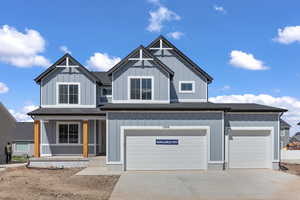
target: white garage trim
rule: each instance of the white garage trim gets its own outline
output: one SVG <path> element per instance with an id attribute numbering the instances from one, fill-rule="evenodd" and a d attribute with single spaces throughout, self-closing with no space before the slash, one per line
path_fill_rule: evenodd
<path id="1" fill-rule="evenodd" d="M 198 130 L 196 129 L 202 130 L 206 130 L 207 142 L 207 154 L 208 152 L 207 159 L 209 163 L 210 161 L 210 127 L 208 126 L 170 126 L 167 128 L 163 126 L 121 126 L 120 129 L 121 129 L 120 142 L 120 162 L 107 162 L 107 164 L 123 164 L 123 170 L 125 169 L 124 158 L 124 152 L 125 134 L 125 130 L 181 130 L 179 129 L 185 130 L 189 130 L 187 129 L 194 130 Z"/>
<path id="2" fill-rule="evenodd" d="M 275 160 L 274 157 L 274 127 L 230 127 L 230 130 L 250 130 L 248 131 L 255 130 L 263 130 L 261 131 L 265 130 L 270 131 L 272 143 L 271 141 L 272 148 L 271 146 L 272 157 L 271 155 L 272 161 L 273 162 L 278 162 L 278 160 Z M 229 161 L 228 157 L 229 159 L 229 140 L 228 136 L 229 132 L 226 136 L 225 140 L 226 144 L 226 156 L 225 161 L 227 162 Z"/>

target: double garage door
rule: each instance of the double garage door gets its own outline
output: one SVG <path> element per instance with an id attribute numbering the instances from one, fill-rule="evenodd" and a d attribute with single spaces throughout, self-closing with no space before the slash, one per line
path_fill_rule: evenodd
<path id="1" fill-rule="evenodd" d="M 209 146 L 208 141 L 208 136 L 206 130 L 125 130 L 124 158 L 125 164 L 125 170 L 182 170 L 207 169 L 208 165 L 208 153 Z M 272 140 L 270 131 L 258 130 L 235 130 L 230 133 L 228 140 L 228 145 L 225 151 L 225 155 L 228 156 L 228 168 L 272 168 Z"/>
<path id="2" fill-rule="evenodd" d="M 207 168 L 207 149 L 208 144 L 207 135 L 205 130 L 126 130 L 125 153 L 125 166 L 126 170 L 170 170 L 203 169 Z"/>

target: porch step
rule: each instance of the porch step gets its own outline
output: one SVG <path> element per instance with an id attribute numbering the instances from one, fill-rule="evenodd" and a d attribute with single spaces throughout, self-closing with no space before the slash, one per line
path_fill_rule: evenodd
<path id="1" fill-rule="evenodd" d="M 89 160 L 88 167 L 106 167 L 106 157 L 104 156 L 97 156 L 95 157 L 90 157 Z"/>

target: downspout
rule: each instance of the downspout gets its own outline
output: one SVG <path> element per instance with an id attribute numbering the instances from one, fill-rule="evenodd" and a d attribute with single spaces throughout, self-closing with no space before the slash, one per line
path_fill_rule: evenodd
<path id="1" fill-rule="evenodd" d="M 225 153 L 226 149 L 226 137 L 225 133 L 226 135 L 225 116 L 225 110 L 223 113 L 223 138 L 224 136 L 223 141 L 223 170 L 226 170 L 226 159 L 225 155 L 226 157 L 226 151 Z"/>
<path id="2" fill-rule="evenodd" d="M 281 151 L 280 147 L 281 141 L 280 130 L 281 132 L 280 124 L 280 120 L 282 116 L 284 113 L 285 112 L 281 112 L 280 114 L 279 112 L 278 125 L 279 125 L 278 130 L 279 131 L 278 134 L 279 135 L 278 138 L 279 138 L 278 145 L 279 151 L 278 149 L 279 154 L 278 152 L 279 156 L 278 154 L 279 166 L 279 171 L 281 168 Z"/>

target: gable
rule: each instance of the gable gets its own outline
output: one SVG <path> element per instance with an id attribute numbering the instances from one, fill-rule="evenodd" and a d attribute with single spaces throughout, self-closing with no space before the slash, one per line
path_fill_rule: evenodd
<path id="1" fill-rule="evenodd" d="M 72 69 L 72 68 L 76 69 L 81 72 L 94 81 L 97 82 L 101 83 L 101 81 L 93 74 L 89 71 L 81 64 L 74 58 L 69 54 L 67 53 L 59 59 L 45 71 L 38 76 L 38 77 L 34 79 L 37 83 L 40 83 L 42 79 L 43 79 L 51 74 L 52 72 L 57 71 L 59 70 L 57 69 Z"/>
<path id="2" fill-rule="evenodd" d="M 160 52 L 162 56 L 167 56 L 169 55 L 164 55 L 164 52 L 168 52 L 176 56 L 180 61 L 184 63 L 186 67 L 187 67 L 195 73 L 201 77 L 203 77 L 208 81 L 206 82 L 211 83 L 213 79 L 212 77 L 203 70 L 195 63 L 184 54 L 178 49 L 170 42 L 165 38 L 162 36 L 160 36 L 147 46 L 147 49 L 151 51 L 152 54 L 154 54 L 158 52 Z"/>
<path id="3" fill-rule="evenodd" d="M 158 59 L 154 56 L 145 48 L 141 45 L 130 53 L 130 54 L 123 59 L 116 65 L 107 72 L 107 74 L 111 76 L 112 74 L 113 73 L 119 70 L 123 67 L 126 66 L 127 63 L 134 62 L 149 62 L 160 68 L 171 75 L 172 77 L 174 74 L 174 73 L 169 67 L 164 64 Z"/>

